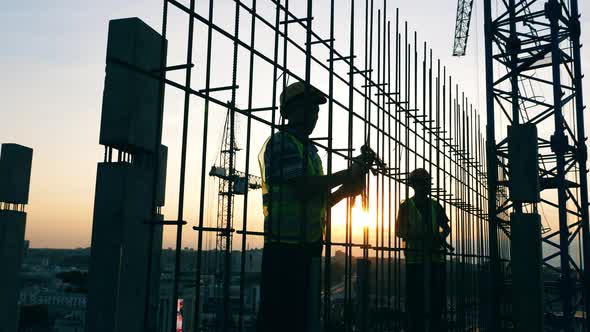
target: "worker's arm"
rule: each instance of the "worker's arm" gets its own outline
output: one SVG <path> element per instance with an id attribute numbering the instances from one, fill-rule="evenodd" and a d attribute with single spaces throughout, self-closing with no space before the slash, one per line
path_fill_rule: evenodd
<path id="1" fill-rule="evenodd" d="M 302 159 L 297 147 L 293 143 L 290 139 L 286 139 L 282 134 L 276 134 L 271 139 L 264 156 L 266 173 L 265 174 L 266 180 L 269 184 L 282 185 L 288 185 L 292 188 L 303 198 L 309 198 L 320 195 L 328 196 L 333 188 L 345 184 L 353 184 L 357 178 L 366 174 L 369 170 L 355 163 L 350 169 L 343 170 L 329 175 L 317 175 L 315 176 L 305 175 L 305 169 L 307 161 Z"/>
<path id="2" fill-rule="evenodd" d="M 306 197 L 320 193 L 330 192 L 332 189 L 341 185 L 353 185 L 358 177 L 364 176 L 363 170 L 352 167 L 329 175 L 317 176 L 308 176 L 304 175 L 295 177 L 286 181 L 294 186 L 294 187 L 302 196 Z M 342 190 L 339 194 L 345 194 L 347 190 Z"/>
<path id="3" fill-rule="evenodd" d="M 344 184 L 334 192 L 329 195 L 328 200 L 328 208 L 330 208 L 338 203 L 342 200 L 348 197 L 353 197 L 359 195 L 363 192 L 364 188 L 364 184 L 362 181 L 354 184 Z M 361 180 L 363 179 L 358 179 Z"/>
<path id="4" fill-rule="evenodd" d="M 335 192 L 330 194 L 328 198 L 328 208 L 330 208 L 337 204 L 342 200 L 347 197 L 348 197 L 342 187 L 338 188 Z"/>
<path id="5" fill-rule="evenodd" d="M 370 168 L 369 164 L 359 161 L 362 160 L 362 155 L 353 159 L 352 167 L 329 175 L 315 176 L 300 176 L 292 178 L 290 181 L 300 193 L 304 197 L 308 197 L 319 192 L 326 193 L 330 193 L 333 188 L 343 185 L 334 193 L 329 195 L 334 204 L 346 197 L 350 197 L 360 195 L 364 189 L 365 183 L 365 177 L 368 173 Z"/>

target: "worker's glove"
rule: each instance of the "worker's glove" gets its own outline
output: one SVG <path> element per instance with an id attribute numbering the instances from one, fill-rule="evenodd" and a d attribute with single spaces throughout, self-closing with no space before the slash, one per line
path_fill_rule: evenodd
<path id="1" fill-rule="evenodd" d="M 364 158 L 364 154 L 363 156 L 362 154 L 352 159 L 354 160 L 353 161 L 351 168 L 350 167 L 352 177 L 356 178 L 357 177 L 363 177 L 369 172 L 371 164 Z"/>
<path id="2" fill-rule="evenodd" d="M 355 180 L 364 177 L 367 173 L 364 167 L 361 165 L 357 163 L 353 163 L 351 167 L 350 168 L 350 172 L 351 180 Z"/>
<path id="3" fill-rule="evenodd" d="M 363 167 L 357 164 L 353 164 L 349 170 L 349 176 L 347 180 L 343 184 L 343 189 L 347 194 L 347 196 L 353 196 L 360 195 L 364 191 L 366 184 L 366 175 L 367 173 Z"/>
<path id="4" fill-rule="evenodd" d="M 348 183 L 343 184 L 342 189 L 343 193 L 344 192 L 345 196 L 352 197 L 360 195 L 364 192 L 365 188 L 365 184 L 364 177 L 362 177 L 359 181 L 355 181 Z"/>

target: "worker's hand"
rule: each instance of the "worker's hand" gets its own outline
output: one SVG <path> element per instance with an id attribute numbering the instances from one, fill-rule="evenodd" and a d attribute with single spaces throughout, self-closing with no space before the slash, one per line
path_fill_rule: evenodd
<path id="1" fill-rule="evenodd" d="M 365 186 L 360 183 L 353 183 L 349 184 L 344 184 L 341 188 L 343 195 L 347 197 L 354 197 L 359 195 L 362 194 L 365 188 L 363 187 Z"/>
<path id="2" fill-rule="evenodd" d="M 358 163 L 353 163 L 350 169 L 351 180 L 353 179 L 357 179 L 364 176 L 366 173 L 364 167 Z"/>
<path id="3" fill-rule="evenodd" d="M 346 192 L 347 196 L 351 197 L 359 195 L 363 193 L 365 189 L 366 185 L 366 172 L 361 167 L 357 169 L 352 169 L 351 171 L 353 174 L 349 182 L 345 183 L 342 188 Z M 352 168 L 354 168 L 354 164 L 353 166 Z"/>
<path id="4" fill-rule="evenodd" d="M 365 159 L 363 159 L 363 155 L 362 155 L 355 157 L 353 160 L 352 166 L 350 168 L 351 174 L 353 178 L 363 177 L 369 172 L 370 168 L 371 165 L 367 163 Z"/>
<path id="5" fill-rule="evenodd" d="M 345 183 L 333 193 L 329 196 L 328 203 L 330 207 L 332 207 L 343 199 L 349 197 L 355 197 L 362 194 L 365 189 L 365 177 L 363 176 L 354 181 L 350 181 Z"/>

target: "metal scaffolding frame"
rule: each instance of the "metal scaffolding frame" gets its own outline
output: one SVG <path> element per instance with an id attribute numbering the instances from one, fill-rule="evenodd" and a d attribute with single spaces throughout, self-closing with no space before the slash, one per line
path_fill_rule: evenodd
<path id="1" fill-rule="evenodd" d="M 526 0 L 511 0 L 498 3 L 493 15 L 491 0 L 485 0 L 484 5 L 486 50 L 488 187 L 490 196 L 505 188 L 511 181 L 508 170 L 508 142 L 504 128 L 497 128 L 496 124 L 504 125 L 532 124 L 552 131 L 540 130 L 538 139 L 541 197 L 540 203 L 524 204 L 507 200 L 501 202 L 489 200 L 490 225 L 498 225 L 506 234 L 510 234 L 510 222 L 505 216 L 506 211 L 542 213 L 544 219 L 547 210 L 556 210 L 558 224 L 542 234 L 543 254 L 543 268 L 553 273 L 544 273 L 544 297 L 545 325 L 553 330 L 572 331 L 576 312 L 583 312 L 585 325 L 590 310 L 588 273 L 589 255 L 588 205 L 586 157 L 586 138 L 584 132 L 583 101 L 580 50 L 580 26 L 577 0 L 550 0 L 546 1 Z M 503 318 L 495 321 L 494 330 L 499 330 L 509 317 L 500 317 L 497 293 L 508 285 L 501 282 L 497 264 L 491 270 L 496 278 L 492 300 L 495 316 Z M 490 232 L 491 255 L 496 256 L 496 240 Z M 498 173 L 507 176 L 507 181 L 497 178 Z"/>
<path id="2" fill-rule="evenodd" d="M 322 269 L 322 323 L 326 330 L 342 328 L 348 331 L 355 327 L 365 331 L 395 331 L 402 327 L 404 312 L 404 249 L 401 240 L 395 236 L 394 223 L 401 199 L 409 197 L 409 189 L 405 180 L 410 171 L 417 167 L 427 168 L 434 178 L 432 196 L 441 202 L 451 220 L 452 231 L 448 242 L 457 249 L 447 255 L 447 301 L 444 314 L 451 330 L 486 329 L 495 319 L 488 298 L 499 294 L 488 294 L 489 268 L 506 269 L 510 239 L 495 222 L 488 223 L 488 191 L 497 200 L 506 201 L 505 195 L 489 189 L 486 168 L 485 142 L 478 113 L 427 44 L 418 42 L 417 32 L 409 32 L 408 23 L 400 21 L 398 10 L 387 9 L 387 0 L 350 0 L 336 8 L 334 0 L 330 0 L 326 16 L 314 15 L 312 1 L 308 0 L 305 15 L 299 17 L 290 7 L 289 0 L 234 0 L 234 28 L 231 32 L 214 22 L 214 10 L 220 1 L 209 0 L 206 13 L 196 9 L 195 1 L 163 0 L 162 37 L 166 38 L 170 12 L 174 10 L 188 18 L 186 45 L 162 44 L 169 50 L 186 48 L 186 63 L 166 67 L 167 71 L 185 70 L 184 83 L 167 78 L 165 72 L 157 73 L 146 71 L 116 59 L 108 60 L 163 82 L 168 87 L 185 92 L 177 218 L 162 224 L 176 227 L 175 262 L 171 311 L 175 318 L 181 272 L 181 259 L 182 237 L 185 224 L 184 209 L 188 130 L 191 97 L 204 103 L 203 111 L 198 219 L 193 229 L 197 232 L 196 266 L 194 276 L 193 331 L 205 331 L 201 318 L 204 234 L 221 232 L 241 238 L 240 271 L 232 271 L 229 263 L 224 273 L 239 278 L 239 309 L 236 314 L 224 309 L 216 328 L 224 331 L 248 329 L 244 321 L 246 253 L 248 238 L 265 236 L 263 232 L 249 228 L 248 192 L 242 197 L 242 221 L 237 225 L 226 224 L 225 228 L 209 227 L 205 214 L 210 112 L 212 104 L 230 111 L 232 121 L 239 116 L 246 122 L 245 158 L 243 167 L 246 175 L 255 173 L 251 167 L 253 123 L 265 125 L 270 136 L 282 122 L 277 113 L 277 95 L 287 84 L 287 78 L 314 83 L 320 72 L 327 75 L 327 120 L 326 137 L 312 138 L 316 148 L 326 153 L 327 173 L 332 173 L 335 161 L 346 161 L 350 165 L 354 150 L 364 143 L 369 144 L 389 166 L 368 182 L 368 204 L 375 224 L 364 228 L 362 241 L 355 240 L 352 200 L 346 201 L 345 234 L 343 240 L 333 236 L 333 212 L 329 209 Z M 212 74 L 228 70 L 214 67 L 212 59 L 213 38 L 233 43 L 231 84 L 224 86 L 212 86 Z M 271 105 L 257 106 L 254 88 L 255 66 L 261 63 L 272 67 Z M 205 46 L 204 79 L 196 82 L 192 76 L 194 56 L 195 24 L 205 28 L 207 32 L 201 43 Z M 367 271 L 372 285 L 362 297 L 366 303 L 359 303 L 361 297 L 354 293 L 358 280 L 353 274 L 358 267 L 353 260 L 360 252 L 364 261 L 375 265 Z M 351 12 L 348 20 L 349 38 L 336 47 L 335 32 L 335 12 L 344 7 Z M 344 281 L 336 285 L 332 283 L 333 252 L 337 248 L 345 251 Z M 274 52 L 269 56 L 256 47 L 256 31 L 261 27 L 274 34 Z M 336 133 L 334 126 L 336 119 L 347 122 L 346 141 L 337 138 L 345 131 Z M 304 70 L 287 62 L 294 53 L 305 57 Z M 274 7 L 274 15 L 259 14 L 259 1 Z M 328 31 L 312 28 L 312 23 L 323 20 L 330 22 Z M 240 21 L 250 22 L 249 37 L 240 35 Z M 247 102 L 245 107 L 237 107 L 238 91 L 243 92 Z M 222 91 L 231 92 L 228 103 L 214 95 Z M 238 78 L 238 67 L 248 69 L 247 79 Z M 247 65 L 239 55 L 241 51 L 248 54 Z M 226 246 L 224 256 L 232 255 L 232 247 Z M 358 41 L 358 30 L 364 32 L 364 40 Z M 291 31 L 304 30 L 304 37 Z M 329 54 L 327 61 L 316 54 Z"/>

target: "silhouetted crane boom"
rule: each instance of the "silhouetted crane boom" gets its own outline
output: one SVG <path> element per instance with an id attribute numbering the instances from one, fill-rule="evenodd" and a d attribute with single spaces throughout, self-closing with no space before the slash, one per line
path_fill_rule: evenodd
<path id="1" fill-rule="evenodd" d="M 472 13 L 473 4 L 473 0 L 458 0 L 457 7 L 457 11 L 454 42 L 453 51 L 453 56 L 463 56 L 466 54 L 466 50 L 469 34 L 469 30 Z"/>
<path id="2" fill-rule="evenodd" d="M 246 184 L 247 184 L 248 189 L 253 190 L 262 188 L 262 180 L 260 177 L 253 175 L 249 175 L 245 173 L 240 171 L 234 170 L 231 178 L 234 182 L 234 194 L 245 194 Z M 230 180 L 229 172 L 226 168 L 222 167 L 212 166 L 212 167 L 209 173 L 210 176 L 214 176 L 224 180 Z"/>

